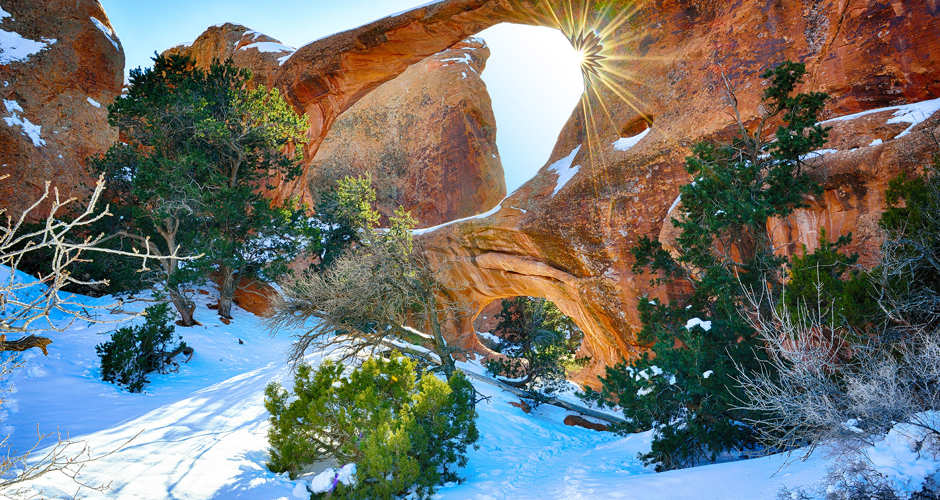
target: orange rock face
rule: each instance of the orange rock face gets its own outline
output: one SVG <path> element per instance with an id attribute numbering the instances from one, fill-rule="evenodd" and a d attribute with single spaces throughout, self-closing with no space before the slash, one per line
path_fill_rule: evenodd
<path id="1" fill-rule="evenodd" d="M 0 95 L 0 175 L 9 174 L 9 178 L 0 182 L 0 207 L 8 208 L 10 214 L 20 213 L 40 195 L 45 181 L 52 181 L 64 195 L 84 195 L 94 179 L 84 168 L 86 158 L 104 152 L 117 138 L 117 131 L 108 127 L 106 106 L 122 91 L 124 56 L 120 43 L 99 3 L 94 0 L 53 0 L 38 2 L 31 0 L 9 0 L 0 7 Z"/>
<path id="2" fill-rule="evenodd" d="M 278 196 L 309 195 L 308 181 L 329 150 L 338 151 L 344 138 L 327 138 L 337 121 L 366 96 L 402 75 L 412 65 L 431 69 L 435 55 L 495 23 L 517 22 L 557 27 L 572 38 L 584 40 L 598 33 L 600 46 L 585 47 L 601 57 L 585 64 L 589 90 L 563 130 L 547 165 L 490 213 L 422 231 L 417 239 L 464 313 L 447 318 L 451 340 L 465 348 L 483 350 L 471 324 L 478 312 L 497 299 L 521 295 L 547 297 L 586 332 L 582 352 L 593 360 L 577 379 L 591 383 L 604 366 L 640 353 L 634 333 L 639 327 L 635 300 L 645 292 L 666 300 L 678 291 L 650 286 L 649 277 L 633 274 L 630 249 L 642 235 L 669 240 L 668 215 L 681 185 L 690 181 L 682 163 L 694 141 L 728 136 L 732 128 L 725 81 L 733 87 L 743 120 L 753 124 L 760 115 L 761 71 L 787 59 L 806 63 L 809 73 L 804 89 L 831 93 L 826 119 L 888 106 L 922 102 L 940 98 L 940 5 L 934 0 L 891 1 L 859 0 L 769 1 L 653 0 L 648 2 L 576 0 L 446 0 L 314 42 L 292 54 L 248 48 L 256 35 L 225 26 L 205 41 L 205 54 L 229 51 L 282 91 L 289 101 L 310 118 L 307 171 L 296 183 L 281 185 Z M 929 133 L 939 134 L 936 102 L 915 110 L 895 109 L 835 122 L 830 153 L 813 160 L 813 171 L 826 188 L 825 195 L 785 221 L 770 221 L 769 230 L 783 251 L 797 251 L 803 243 L 811 248 L 823 227 L 833 238 L 851 231 L 865 263 L 876 261 L 879 238 L 876 222 L 883 207 L 883 189 L 894 174 L 923 166 L 937 148 Z M 43 81 L 24 86 L 19 82 L 36 80 L 52 48 L 28 58 L 29 71 L 20 63 L 2 63 L 13 88 L 57 89 Z M 22 178 L 29 160 L 48 160 L 25 145 L 20 127 L 7 127 L 0 141 L 4 159 L 15 157 Z M 436 150 L 413 158 L 447 157 L 460 130 L 426 143 Z M 38 8 L 25 1 L 14 4 L 12 17 L 40 29 Z M 21 89 L 17 103 L 57 101 L 59 94 L 46 90 L 28 98 Z M 429 222 L 469 210 L 438 204 Z M 61 37 L 66 28 L 44 32 L 22 29 L 26 38 Z M 53 73 L 103 65 L 61 63 L 48 66 Z M 360 158 L 368 162 L 387 145 L 373 140 Z M 96 47 L 99 60 L 108 41 L 81 30 Z M 35 124 L 43 111 L 24 106 L 26 116 Z M 55 126 L 43 122 L 42 136 L 46 141 Z M 392 84 L 389 95 L 413 88 Z M 413 105 L 410 97 L 397 95 L 403 105 Z M 417 116 L 444 116 L 428 109 Z M 7 29 L 15 21 L 5 18 L 0 28 Z"/>
<path id="3" fill-rule="evenodd" d="M 195 60 L 198 66 L 207 69 L 215 59 L 223 61 L 231 58 L 234 64 L 251 70 L 257 82 L 269 87 L 273 86 L 275 75 L 281 63 L 296 50 L 267 35 L 253 31 L 244 26 L 228 23 L 210 27 L 191 44 L 177 46 L 167 50 L 164 54 L 177 54 L 189 56 Z"/>
<path id="4" fill-rule="evenodd" d="M 666 299 L 677 290 L 651 288 L 648 277 L 633 274 L 630 248 L 644 235 L 669 239 L 668 214 L 681 184 L 690 182 L 682 164 L 692 142 L 729 135 L 732 123 L 724 78 L 734 90 L 743 119 L 751 124 L 760 116 L 761 71 L 787 59 L 806 62 L 810 77 L 802 90 L 826 91 L 833 96 L 825 112 L 829 118 L 886 106 L 940 98 L 940 6 L 932 0 L 897 2 L 822 0 L 811 2 L 727 2 L 664 0 L 643 3 L 627 2 L 504 0 L 447 0 L 320 40 L 298 50 L 280 66 L 275 80 L 289 100 L 311 118 L 308 157 L 314 157 L 336 120 L 362 98 L 415 64 L 496 23 L 515 22 L 552 26 L 577 39 L 592 32 L 599 34 L 601 60 L 585 65 L 589 90 L 563 130 L 550 160 L 537 176 L 503 201 L 494 212 L 419 232 L 419 241 L 455 300 L 467 313 L 449 318 L 452 341 L 468 349 L 484 350 L 473 333 L 472 320 L 490 302 L 519 295 L 548 297 L 586 331 L 582 352 L 594 361 L 578 378 L 590 383 L 603 367 L 641 352 L 634 335 L 638 327 L 636 298 L 645 292 Z M 840 150 L 814 160 L 814 171 L 827 190 L 824 196 L 786 221 L 771 221 L 769 229 L 785 252 L 812 245 L 823 227 L 834 237 L 851 231 L 866 262 L 876 259 L 879 237 L 875 223 L 883 207 L 883 187 L 895 173 L 925 164 L 934 148 L 925 136 L 937 123 L 929 119 L 900 137 L 891 112 L 836 123 L 831 148 Z M 303 184 L 281 186 L 281 196 L 307 191 Z"/>

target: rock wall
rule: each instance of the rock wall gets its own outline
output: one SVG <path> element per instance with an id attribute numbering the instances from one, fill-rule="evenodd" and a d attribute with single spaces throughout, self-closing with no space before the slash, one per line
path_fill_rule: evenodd
<path id="1" fill-rule="evenodd" d="M 412 65 L 398 77 L 380 86 L 339 116 L 322 143 L 311 165 L 310 191 L 320 189 L 345 175 L 371 174 L 377 191 L 380 212 L 391 215 L 399 204 L 410 210 L 422 225 L 434 225 L 475 214 L 495 206 L 506 194 L 505 178 L 496 146 L 496 126 L 489 95 L 481 78 L 489 50 L 481 39 L 470 39 Z"/>
<path id="2" fill-rule="evenodd" d="M 0 176 L 7 174 L 11 177 L 0 181 L 0 199 L 11 214 L 18 214 L 41 195 L 45 181 L 52 181 L 65 195 L 85 195 L 94 179 L 84 168 L 86 158 L 104 152 L 117 138 L 117 132 L 108 126 L 106 106 L 122 91 L 124 56 L 120 42 L 97 0 L 0 0 L 0 157 Z"/>
<path id="3" fill-rule="evenodd" d="M 811 247 L 823 227 L 834 237 L 853 231 L 856 249 L 867 263 L 876 261 L 879 236 L 875 223 L 883 207 L 883 187 L 896 173 L 924 166 L 937 147 L 940 82 L 940 6 L 936 0 L 885 1 L 867 0 L 651 0 L 646 2 L 574 0 L 445 0 L 320 40 L 293 52 L 281 51 L 273 39 L 256 38 L 272 45 L 254 46 L 256 34 L 222 27 L 212 37 L 276 87 L 311 120 L 305 177 L 277 189 L 280 197 L 305 194 L 323 142 L 338 119 L 369 94 L 415 65 L 496 23 L 517 22 L 557 27 L 595 55 L 585 63 L 588 91 L 561 134 L 551 157 L 541 172 L 488 213 L 419 231 L 418 241 L 465 313 L 447 319 L 456 343 L 482 351 L 471 324 L 480 309 L 499 298 L 523 295 L 551 298 L 586 331 L 583 352 L 594 360 L 578 379 L 589 383 L 603 366 L 638 354 L 636 299 L 643 292 L 667 299 L 678 291 L 651 287 L 649 277 L 632 274 L 630 249 L 643 234 L 670 241 L 668 216 L 681 184 L 690 182 L 682 164 L 692 142 L 729 135 L 732 130 L 726 83 L 733 88 L 743 120 L 752 125 L 760 117 L 761 71 L 786 59 L 806 62 L 810 75 L 804 89 L 830 92 L 827 119 L 885 107 L 921 103 L 919 107 L 894 108 L 835 121 L 830 150 L 813 160 L 813 171 L 826 188 L 824 195 L 786 221 L 771 221 L 770 230 L 782 251 L 796 251 L 803 243 Z M 59 20 L 42 19 L 49 3 L 0 0 L 4 13 L 0 28 L 44 46 L 12 62 L 5 46 L 1 66 L 7 126 L 0 124 L 0 152 L 20 179 L 33 178 L 32 164 L 44 175 L 69 172 L 46 153 L 53 141 L 64 141 L 60 151 L 97 147 L 96 134 L 113 134 L 104 126 L 89 128 L 90 138 L 62 132 L 81 128 L 82 102 L 89 95 L 103 104 L 120 90 L 120 47 L 103 18 L 104 31 L 95 32 L 87 20 L 101 14 L 96 2 L 80 1 Z M 361 158 L 371 158 L 385 145 L 373 142 Z M 46 146 L 24 134 L 35 129 Z M 442 132 L 441 142 L 457 136 Z M 451 207 L 434 215 L 445 218 Z M 53 44 L 42 37 L 62 38 Z"/>

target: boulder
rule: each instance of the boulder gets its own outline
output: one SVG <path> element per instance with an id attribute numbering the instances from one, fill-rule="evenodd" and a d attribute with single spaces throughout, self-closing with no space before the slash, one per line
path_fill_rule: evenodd
<path id="1" fill-rule="evenodd" d="M 0 5 L 0 159 L 0 175 L 9 174 L 9 178 L 0 182 L 0 208 L 7 208 L 10 214 L 19 214 L 41 194 L 45 181 L 52 181 L 63 197 L 88 195 L 95 179 L 85 168 L 87 158 L 104 152 L 117 138 L 117 132 L 108 125 L 106 108 L 121 91 L 123 81 L 124 53 L 120 42 L 99 2 L 95 0 L 5 0 Z"/>

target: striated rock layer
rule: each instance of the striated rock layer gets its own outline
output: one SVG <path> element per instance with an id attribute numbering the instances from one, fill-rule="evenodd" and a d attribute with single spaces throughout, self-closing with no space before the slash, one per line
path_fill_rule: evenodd
<path id="1" fill-rule="evenodd" d="M 311 202 L 320 190 L 346 175 L 370 174 L 377 188 L 380 212 L 388 216 L 400 205 L 410 210 L 422 224 L 435 224 L 474 214 L 495 206 L 506 194 L 504 175 L 496 146 L 496 128 L 489 95 L 480 76 L 490 52 L 482 40 L 472 39 L 458 42 L 416 63 L 363 97 L 337 117 L 331 117 L 332 127 L 327 131 L 318 130 L 318 114 L 311 116 L 313 126 L 310 132 L 313 145 L 307 148 L 304 174 L 297 183 L 281 185 L 274 194 L 278 200 L 297 195 Z M 309 111 L 309 103 L 300 99 L 295 88 L 283 83 L 279 68 L 289 60 L 304 61 L 303 55 L 292 56 L 294 50 L 269 37 L 239 25 L 225 24 L 211 27 L 191 44 L 171 48 L 167 53 L 189 55 L 205 68 L 215 59 L 231 58 L 235 64 L 251 69 L 260 83 L 280 88 L 292 100 L 299 111 Z"/>
<path id="2" fill-rule="evenodd" d="M 122 91 L 124 56 L 120 43 L 103 9 L 96 0 L 1 0 L 0 5 L 0 160 L 0 175 L 9 174 L 9 178 L 0 182 L 0 205 L 9 210 L 8 214 L 18 214 L 40 196 L 45 181 L 52 181 L 65 195 L 84 195 L 94 180 L 83 167 L 87 158 L 105 151 L 117 138 L 117 132 L 108 126 L 106 106 Z"/>

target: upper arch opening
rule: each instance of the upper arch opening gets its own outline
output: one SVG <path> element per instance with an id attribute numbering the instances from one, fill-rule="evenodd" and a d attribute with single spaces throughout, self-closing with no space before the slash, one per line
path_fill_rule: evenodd
<path id="1" fill-rule="evenodd" d="M 553 28 L 504 23 L 480 32 L 478 36 L 486 40 L 492 53 L 482 77 L 488 88 L 497 125 L 497 143 L 506 177 L 507 192 L 512 192 L 533 177 L 549 158 L 562 129 L 567 122 L 584 92 L 584 82 L 581 70 L 583 57 L 561 31 Z"/>

